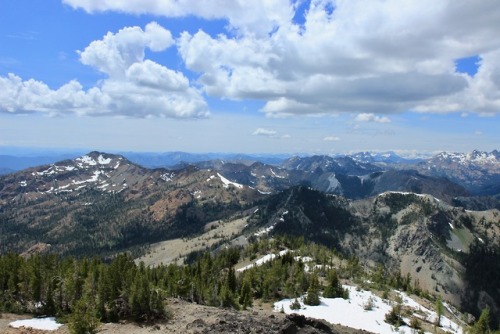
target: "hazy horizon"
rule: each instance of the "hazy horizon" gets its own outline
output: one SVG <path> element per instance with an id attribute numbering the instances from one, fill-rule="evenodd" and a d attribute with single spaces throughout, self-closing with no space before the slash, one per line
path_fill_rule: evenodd
<path id="1" fill-rule="evenodd" d="M 40 147 L 57 150 L 65 147 L 118 152 L 126 151 L 167 152 L 210 152 L 331 154 L 365 151 L 388 151 L 424 153 L 445 151 L 460 152 L 497 150 L 500 139 L 498 115 L 500 111 L 500 5 L 490 1 L 400 1 L 320 0 L 226 1 L 146 1 L 53 0 L 49 1 L 22 0 L 0 2 L 0 12 L 5 14 L 0 23 L 0 111 L 0 147 Z"/>

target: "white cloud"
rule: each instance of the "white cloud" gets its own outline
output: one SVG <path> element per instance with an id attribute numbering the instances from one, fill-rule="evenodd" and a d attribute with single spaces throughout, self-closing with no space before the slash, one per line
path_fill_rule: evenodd
<path id="1" fill-rule="evenodd" d="M 106 11 L 113 11 L 124 12 L 134 14 L 143 14 L 147 13 L 169 17 L 184 17 L 192 15 L 208 19 L 228 19 L 231 28 L 243 34 L 257 34 L 265 36 L 276 27 L 285 24 L 290 21 L 294 13 L 291 1 L 285 0 L 212 0 L 208 1 L 190 0 L 109 0 L 104 1 L 100 0 L 63 0 L 63 2 L 74 8 L 80 8 L 90 13 Z"/>
<path id="2" fill-rule="evenodd" d="M 354 120 L 357 122 L 370 122 L 383 123 L 387 123 L 391 122 L 389 118 L 385 116 L 378 116 L 372 113 L 361 113 L 356 116 Z"/>
<path id="3" fill-rule="evenodd" d="M 200 29 L 195 33 L 183 32 L 175 41 L 169 31 L 155 23 L 148 24 L 144 30 L 138 27 L 128 27 L 92 43 L 80 53 L 81 61 L 109 76 L 101 85 L 87 91 L 79 90 L 74 104 L 62 99 L 60 90 L 51 90 L 28 81 L 23 82 L 30 104 L 18 111 L 49 109 L 52 104 L 69 104 L 71 110 L 86 113 L 90 110 L 97 110 L 101 113 L 141 116 L 156 115 L 170 117 L 197 117 L 208 115 L 207 106 L 200 92 L 191 86 L 183 73 L 174 71 L 144 58 L 145 48 L 158 53 L 175 44 L 187 69 L 199 75 L 197 83 L 203 93 L 224 99 L 241 100 L 250 99 L 265 102 L 261 111 L 270 116 L 279 117 L 292 115 L 354 113 L 362 115 L 390 114 L 408 111 L 442 113 L 463 112 L 493 115 L 500 111 L 500 41 L 497 37 L 500 26 L 500 7 L 495 0 L 474 1 L 464 0 L 372 0 L 317 0 L 306 2 L 299 0 L 213 0 L 209 2 L 196 0 L 62 0 L 65 4 L 90 13 L 112 11 L 137 15 L 146 14 L 169 17 L 195 16 L 210 20 L 219 19 L 227 20 L 229 33 L 212 36 Z M 456 59 L 478 55 L 481 59 L 478 73 L 473 77 L 456 71 Z M 309 6 L 304 13 L 304 24 L 298 24 L 292 20 L 299 4 Z M 372 116 L 368 121 L 384 123 L 390 121 L 387 116 Z M 0 106 L 7 105 L 12 109 L 13 103 L 0 100 Z M 70 91 L 77 87 L 72 83 Z M 36 98 L 43 93 L 45 98 Z"/>
<path id="4" fill-rule="evenodd" d="M 126 27 L 115 33 L 108 32 L 101 40 L 93 41 L 84 50 L 79 52 L 81 62 L 106 74 L 107 78 L 98 85 L 85 91 L 79 82 L 74 80 L 55 90 L 48 87 L 45 83 L 31 79 L 24 81 L 18 76 L 10 74 L 6 77 L 0 77 L 0 110 L 12 113 L 33 112 L 44 112 L 52 115 L 72 113 L 80 115 L 118 115 L 136 117 L 149 117 L 153 116 L 179 118 L 194 117 L 203 117 L 208 115 L 208 107 L 200 92 L 191 86 L 188 79 L 180 72 L 174 71 L 164 66 L 145 58 L 145 48 L 157 52 L 162 51 L 174 44 L 171 33 L 153 21 L 143 29 L 139 27 Z"/>
<path id="5" fill-rule="evenodd" d="M 120 30 L 116 33 L 109 32 L 100 40 L 94 41 L 82 51 L 77 51 L 80 55 L 80 59 L 83 64 L 91 66 L 112 77 L 118 77 L 123 76 L 128 68 L 134 64 L 144 61 L 146 47 L 155 52 L 163 51 L 174 43 L 171 33 L 157 24 L 155 21 L 146 25 L 144 32 L 140 27 L 127 27 Z"/>
<path id="6" fill-rule="evenodd" d="M 479 4 L 466 1 L 408 1 L 403 4 L 398 0 L 382 1 L 341 0 L 337 1 L 319 0 L 312 2 L 305 16 L 305 25 L 299 26 L 289 21 L 283 24 L 271 35 L 248 34 L 234 38 L 222 35 L 213 37 L 201 31 L 191 35 L 185 32 L 178 42 L 180 53 L 189 69 L 200 73 L 199 81 L 207 93 L 213 96 L 235 99 L 251 98 L 266 101 L 262 111 L 270 115 L 350 112 L 367 113 L 394 113 L 409 110 L 429 112 L 471 111 L 476 112 L 498 111 L 499 98 L 496 89 L 500 76 L 495 75 L 500 58 L 488 54 L 500 48 L 500 42 L 495 36 L 500 26 L 500 7 L 487 0 Z M 454 60 L 476 54 L 482 57 L 481 69 L 473 79 L 456 71 Z M 473 97 L 472 91 L 477 92 L 486 89 Z M 488 73 L 483 76 L 481 70 Z"/>
<path id="7" fill-rule="evenodd" d="M 275 137 L 278 135 L 277 131 L 263 128 L 257 128 L 252 134 L 252 135 L 261 136 L 271 137 Z"/>
<path id="8" fill-rule="evenodd" d="M 335 141 L 339 141 L 340 139 L 339 137 L 335 136 L 326 136 L 328 137 L 324 137 L 323 140 L 326 141 L 331 141 L 329 142 Z"/>

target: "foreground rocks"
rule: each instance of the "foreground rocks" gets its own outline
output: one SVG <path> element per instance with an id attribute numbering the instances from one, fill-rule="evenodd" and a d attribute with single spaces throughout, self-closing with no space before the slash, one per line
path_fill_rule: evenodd
<path id="1" fill-rule="evenodd" d="M 258 307 L 245 311 L 237 311 L 229 309 L 223 309 L 194 304 L 178 299 L 169 299 L 168 304 L 170 319 L 162 322 L 146 324 L 140 324 L 132 322 L 112 323 L 102 324 L 99 329 L 99 333 L 114 334 L 184 333 L 189 334 L 244 334 L 248 333 L 281 334 L 359 334 L 368 332 L 337 325 L 332 325 L 320 320 L 310 319 L 300 315 L 287 315 Z M 8 322 L 22 318 L 29 318 L 29 316 L 5 315 L 0 320 L 0 333 L 17 334 L 69 334 L 66 324 L 56 331 L 43 331 L 23 328 L 17 329 L 8 326 Z"/>

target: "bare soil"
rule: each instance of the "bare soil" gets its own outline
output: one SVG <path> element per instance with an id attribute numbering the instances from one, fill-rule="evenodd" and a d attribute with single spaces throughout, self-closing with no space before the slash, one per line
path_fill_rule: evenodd
<path id="1" fill-rule="evenodd" d="M 171 319 L 155 323 L 141 324 L 133 322 L 109 323 L 101 324 L 98 333 L 107 334 L 140 334 L 163 333 L 208 334 L 223 333 L 278 333 L 289 334 L 330 333 L 347 334 L 368 333 L 368 332 L 349 328 L 338 325 L 332 325 L 322 321 L 306 318 L 296 315 L 288 315 L 269 311 L 263 307 L 255 307 L 249 310 L 241 311 L 204 306 L 177 299 L 169 299 L 167 304 Z M 29 318 L 30 316 L 7 314 L 1 314 L 0 321 L 0 333 L 5 334 L 69 334 L 68 327 L 64 325 L 56 331 L 45 331 L 23 328 L 17 329 L 9 327 L 9 323 L 15 320 Z"/>

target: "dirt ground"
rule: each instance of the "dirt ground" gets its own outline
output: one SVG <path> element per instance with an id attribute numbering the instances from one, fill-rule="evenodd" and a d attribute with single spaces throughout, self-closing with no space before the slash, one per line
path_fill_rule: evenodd
<path id="1" fill-rule="evenodd" d="M 350 334 L 367 333 L 367 332 L 336 325 L 330 325 L 321 321 L 311 320 L 306 320 L 302 317 L 291 317 L 284 314 L 269 311 L 267 307 L 256 306 L 249 310 L 239 311 L 203 306 L 176 299 L 168 299 L 168 309 L 171 315 L 169 320 L 151 324 L 139 324 L 132 322 L 113 323 L 101 324 L 98 333 L 107 334 L 140 334 L 163 333 L 209 334 L 214 333 L 292 333 L 300 334 L 315 333 L 327 333 Z M 64 325 L 56 331 L 46 331 L 22 328 L 18 329 L 9 327 L 9 323 L 16 320 L 30 318 L 30 316 L 7 314 L 0 314 L 0 333 L 5 334 L 69 334 L 68 326 Z"/>

